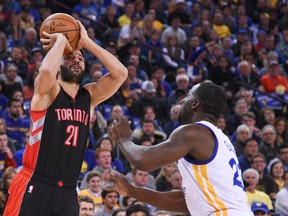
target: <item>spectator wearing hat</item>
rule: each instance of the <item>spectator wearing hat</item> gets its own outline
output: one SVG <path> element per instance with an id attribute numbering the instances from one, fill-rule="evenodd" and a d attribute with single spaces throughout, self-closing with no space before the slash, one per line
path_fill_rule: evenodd
<path id="1" fill-rule="evenodd" d="M 254 214 L 254 216 L 270 216 L 270 212 L 267 205 L 266 204 L 262 202 L 256 202 L 258 201 L 254 202 L 253 201 L 251 208 L 251 209 Z"/>
<path id="2" fill-rule="evenodd" d="M 118 47 L 121 48 L 134 40 L 139 40 L 137 41 L 145 42 L 145 38 L 142 30 L 139 26 L 139 21 L 140 23 L 141 17 L 137 14 L 133 14 L 131 17 L 131 22 L 123 26 L 120 31 L 118 41 Z"/>
<path id="3" fill-rule="evenodd" d="M 242 44 L 248 40 L 248 34 L 247 30 L 243 28 L 244 29 L 240 29 L 237 31 L 237 35 L 236 37 L 237 41 L 232 47 L 233 53 L 235 57 L 239 57 L 240 55 L 240 49 Z"/>
<path id="4" fill-rule="evenodd" d="M 138 118 L 141 118 L 142 110 L 147 106 L 152 106 L 156 112 L 156 115 L 161 126 L 167 121 L 169 114 L 169 108 L 168 103 L 166 98 L 156 98 L 156 94 L 155 96 L 156 90 L 154 84 L 152 81 L 144 81 L 142 85 L 142 93 L 139 99 L 135 100 L 132 105 L 130 112 L 131 115 Z"/>
<path id="5" fill-rule="evenodd" d="M 273 60 L 269 62 L 268 63 L 268 74 L 264 75 L 261 79 L 261 85 L 263 86 L 263 90 L 268 93 L 275 93 L 275 92 L 280 95 L 285 94 L 283 93 L 288 93 L 288 81 L 286 77 L 279 75 L 279 65 L 277 60 Z"/>
<path id="6" fill-rule="evenodd" d="M 177 36 L 178 42 L 181 45 L 186 41 L 187 37 L 186 32 L 179 26 L 181 26 L 181 22 L 180 17 L 176 16 L 173 16 L 171 22 L 171 26 L 167 27 L 163 32 L 161 37 L 161 41 L 162 43 L 166 43 L 168 37 L 173 34 Z"/>

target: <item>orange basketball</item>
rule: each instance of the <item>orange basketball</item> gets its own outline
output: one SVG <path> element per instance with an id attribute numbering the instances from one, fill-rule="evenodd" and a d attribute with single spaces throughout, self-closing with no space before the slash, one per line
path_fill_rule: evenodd
<path id="1" fill-rule="evenodd" d="M 43 22 L 40 28 L 40 38 L 45 37 L 42 32 L 44 31 L 50 34 L 55 33 L 62 33 L 65 35 L 73 49 L 76 49 L 80 35 L 80 29 L 79 25 L 75 19 L 71 16 L 67 14 L 63 13 L 56 13 L 47 17 Z M 67 54 L 68 50 L 67 52 L 65 49 L 64 54 Z"/>

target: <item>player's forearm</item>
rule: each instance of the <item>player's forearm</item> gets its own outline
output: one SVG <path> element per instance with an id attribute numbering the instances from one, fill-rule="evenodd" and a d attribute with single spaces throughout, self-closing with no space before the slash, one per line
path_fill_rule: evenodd
<path id="1" fill-rule="evenodd" d="M 90 39 L 88 40 L 86 40 L 85 43 L 84 48 L 85 48 L 91 53 L 95 56 L 102 62 L 105 67 L 109 72 L 110 75 L 115 78 L 123 78 L 123 80 L 125 80 L 128 74 L 126 67 L 114 56 L 110 53 L 99 46 Z"/>
<path id="2" fill-rule="evenodd" d="M 187 207 L 186 204 L 184 196 L 182 191 L 178 190 L 167 192 L 159 192 L 137 187 L 132 187 L 128 192 L 128 196 L 136 198 L 136 199 L 149 204 L 163 210 L 187 213 L 189 212 Z"/>
<path id="3" fill-rule="evenodd" d="M 156 164 L 151 161 L 151 156 L 150 158 L 151 152 L 149 151 L 149 147 L 136 145 L 132 141 L 128 140 L 121 140 L 123 141 L 119 141 L 119 146 L 121 151 L 124 155 L 127 160 L 134 166 L 138 169 L 149 172 L 157 168 L 159 168 L 154 166 Z"/>
<path id="4" fill-rule="evenodd" d="M 39 69 L 40 73 L 46 73 L 54 79 L 56 80 L 56 76 L 60 68 L 60 67 L 62 60 L 64 50 L 66 46 L 67 40 L 65 36 L 63 35 L 59 35 L 55 43 L 51 49 L 47 54 L 43 60 Z"/>

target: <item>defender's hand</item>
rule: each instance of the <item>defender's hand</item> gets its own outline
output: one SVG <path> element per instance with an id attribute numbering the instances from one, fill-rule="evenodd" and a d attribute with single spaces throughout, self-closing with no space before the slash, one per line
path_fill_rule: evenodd
<path id="1" fill-rule="evenodd" d="M 129 140 L 131 136 L 132 132 L 130 126 L 130 124 L 127 118 L 128 117 L 123 116 L 114 120 L 114 121 L 111 127 L 110 132 L 111 138 L 113 142 L 117 143 L 121 143 L 121 140 Z"/>
<path id="2" fill-rule="evenodd" d="M 103 180 L 108 182 L 112 183 L 113 186 L 104 187 L 105 190 L 110 191 L 116 191 L 122 195 L 124 196 L 128 196 L 128 191 L 133 187 L 129 182 L 124 175 L 115 171 L 113 171 L 111 172 L 102 174 L 102 176 Z"/>

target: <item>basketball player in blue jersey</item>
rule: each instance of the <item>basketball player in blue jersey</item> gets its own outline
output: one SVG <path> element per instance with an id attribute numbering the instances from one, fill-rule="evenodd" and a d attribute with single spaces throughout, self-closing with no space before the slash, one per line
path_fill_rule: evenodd
<path id="1" fill-rule="evenodd" d="M 77 50 L 72 50 L 68 41 L 64 35 L 60 33 L 49 34 L 44 32 L 46 39 L 41 39 L 44 49 L 50 49 L 43 61 L 39 70 L 39 74 L 36 79 L 34 85 L 34 95 L 31 102 L 31 115 L 30 136 L 25 151 L 23 159 L 23 168 L 14 179 L 9 190 L 9 197 L 4 212 L 4 216 L 14 216 L 18 215 L 25 216 L 49 216 L 53 215 L 66 216 L 79 216 L 79 208 L 76 189 L 77 178 L 80 172 L 86 146 L 89 129 L 89 121 L 95 106 L 113 95 L 126 79 L 127 75 L 127 69 L 111 54 L 97 45 L 89 38 L 85 29 L 82 24 L 78 21 L 81 29 Z M 104 65 L 109 72 L 96 83 L 87 84 L 83 87 L 79 87 L 84 75 L 85 67 L 84 57 L 80 48 L 84 48 L 98 58 Z M 63 56 L 63 52 L 66 48 L 70 53 Z"/>
<path id="2" fill-rule="evenodd" d="M 109 190 L 115 189 L 123 195 L 132 197 L 161 209 L 172 211 L 189 213 L 196 216 L 226 216 L 230 215 L 237 216 L 252 216 L 253 214 L 248 206 L 240 168 L 235 152 L 234 148 L 227 136 L 218 128 L 215 125 L 217 118 L 224 108 L 226 104 L 225 94 L 221 87 L 209 82 L 203 82 L 193 87 L 183 101 L 179 116 L 179 120 L 182 125 L 173 132 L 167 140 L 159 144 L 149 147 L 139 146 L 130 141 L 131 133 L 129 122 L 124 118 L 119 118 L 112 127 L 112 133 L 113 141 L 118 144 L 125 157 L 138 169 L 148 172 L 178 160 L 178 167 L 182 177 L 182 191 L 160 192 L 148 190 L 131 185 L 122 174 L 113 172 L 105 176 L 105 180 L 112 182 L 115 186 Z"/>

